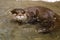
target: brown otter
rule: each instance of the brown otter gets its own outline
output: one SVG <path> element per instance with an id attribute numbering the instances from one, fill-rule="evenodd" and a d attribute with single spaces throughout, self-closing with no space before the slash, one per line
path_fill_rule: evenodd
<path id="1" fill-rule="evenodd" d="M 29 7 L 22 9 L 23 8 L 17 9 L 13 9 L 11 12 L 14 16 L 15 14 L 14 18 L 15 16 L 15 20 L 24 22 L 29 23 L 39 23 L 40 27 L 38 27 L 38 31 L 41 32 L 47 32 L 51 29 L 48 28 L 54 27 L 55 19 L 56 21 L 56 16 L 54 12 L 50 9 L 43 7 L 39 6 L 35 6 L 33 7 Z"/>

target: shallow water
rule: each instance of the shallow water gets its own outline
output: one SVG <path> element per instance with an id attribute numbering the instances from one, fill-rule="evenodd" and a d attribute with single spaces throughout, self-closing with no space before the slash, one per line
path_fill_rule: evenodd
<path id="1" fill-rule="evenodd" d="M 39 2 L 33 2 L 23 1 L 25 2 L 18 1 L 20 2 L 13 0 L 0 0 L 0 40 L 60 40 L 60 22 L 56 22 L 59 23 L 55 25 L 57 25 L 55 29 L 53 29 L 55 30 L 50 33 L 46 34 L 44 34 L 40 33 L 40 34 L 36 32 L 35 31 L 35 26 L 38 27 L 35 25 L 31 25 L 27 24 L 21 25 L 17 23 L 15 23 L 12 21 L 11 20 L 11 16 L 10 11 L 15 8 L 24 8 L 30 6 L 41 6 L 49 8 L 59 15 L 60 15 L 59 12 L 60 14 L 60 5 L 59 7 L 60 2 L 55 3 L 51 3 Z M 27 30 L 28 30 L 28 31 L 27 32 Z"/>

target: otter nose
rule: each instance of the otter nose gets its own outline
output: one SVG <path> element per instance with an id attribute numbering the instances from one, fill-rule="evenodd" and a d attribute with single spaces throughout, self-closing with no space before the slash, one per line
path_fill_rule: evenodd
<path id="1" fill-rule="evenodd" d="M 22 16 L 24 14 L 20 13 L 19 12 L 18 16 Z"/>

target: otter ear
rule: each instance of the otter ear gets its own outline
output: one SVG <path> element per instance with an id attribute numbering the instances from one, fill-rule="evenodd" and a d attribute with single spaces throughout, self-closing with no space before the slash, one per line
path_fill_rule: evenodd
<path id="1" fill-rule="evenodd" d="M 12 14 L 16 13 L 16 9 L 14 9 L 10 11 Z"/>

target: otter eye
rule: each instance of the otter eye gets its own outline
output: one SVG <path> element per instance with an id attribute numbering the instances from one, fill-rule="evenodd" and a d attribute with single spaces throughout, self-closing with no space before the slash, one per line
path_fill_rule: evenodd
<path id="1" fill-rule="evenodd" d="M 24 14 L 26 13 L 21 13 Z"/>

